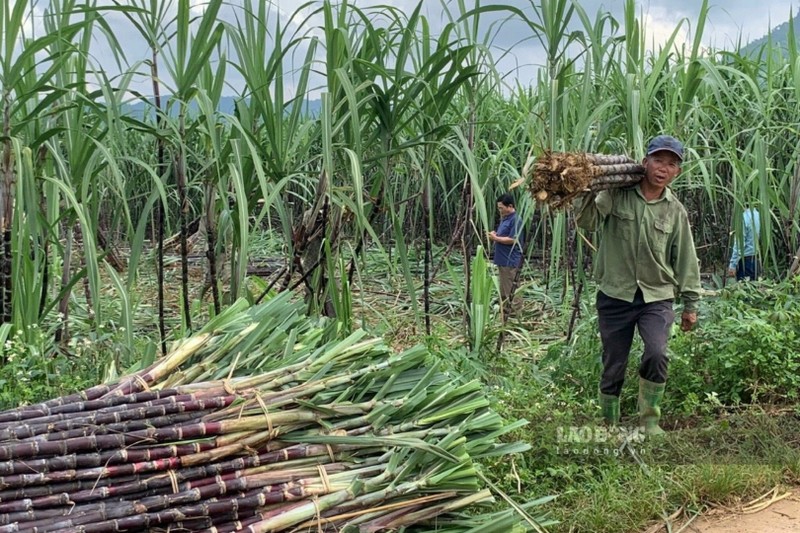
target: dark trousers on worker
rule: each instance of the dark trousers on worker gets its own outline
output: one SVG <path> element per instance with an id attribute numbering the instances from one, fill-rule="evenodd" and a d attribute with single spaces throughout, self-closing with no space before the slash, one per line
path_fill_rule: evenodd
<path id="1" fill-rule="evenodd" d="M 671 326 L 675 318 L 672 299 L 645 303 L 641 290 L 638 290 L 632 302 L 611 298 L 598 290 L 596 303 L 600 333 L 603 347 L 602 361 L 603 369 L 600 385 L 600 392 L 609 395 L 620 396 L 623 384 L 634 333 L 637 328 L 644 343 L 644 351 L 639 368 L 639 375 L 646 380 L 656 383 L 666 382 L 668 361 L 667 346 Z"/>
<path id="2" fill-rule="evenodd" d="M 516 308 L 514 304 L 514 296 L 516 289 L 519 268 L 504 266 L 498 266 L 499 273 L 500 291 L 502 312 L 504 317 L 509 317 L 514 316 L 516 312 Z"/>
<path id="3" fill-rule="evenodd" d="M 756 256 L 747 256 L 740 259 L 736 269 L 736 278 L 738 282 L 748 278 L 752 281 L 757 281 L 760 270 Z"/>

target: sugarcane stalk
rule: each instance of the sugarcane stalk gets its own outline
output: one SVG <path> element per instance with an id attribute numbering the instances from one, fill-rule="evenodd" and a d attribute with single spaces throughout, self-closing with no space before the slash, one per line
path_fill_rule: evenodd
<path id="1" fill-rule="evenodd" d="M 608 175 L 598 178 L 591 183 L 590 189 L 595 192 L 608 189 L 620 187 L 626 187 L 635 184 L 642 180 L 642 175 L 630 174 L 616 174 L 614 175 Z"/>
<path id="2" fill-rule="evenodd" d="M 643 175 L 644 171 L 644 167 L 640 164 L 631 162 L 632 163 L 625 163 L 597 166 L 593 166 L 593 175 L 595 179 L 592 182 L 596 181 L 598 177 L 602 176 L 624 174 Z"/>
<path id="3" fill-rule="evenodd" d="M 186 470 L 173 470 L 173 475 L 159 474 L 127 483 L 99 488 L 93 488 L 69 493 L 71 504 L 80 504 L 72 510 L 74 514 L 95 510 L 90 502 L 112 498 L 129 497 L 135 494 L 161 494 L 165 488 L 171 494 L 175 483 L 189 479 L 196 481 L 178 484 L 181 493 L 199 489 L 203 490 L 212 485 L 218 488 L 224 484 L 224 492 L 248 489 L 269 484 L 277 484 L 301 479 L 318 473 L 320 465 L 324 464 L 327 472 L 345 471 L 346 467 L 343 463 L 330 463 L 329 460 L 318 458 L 314 467 L 286 468 L 274 471 L 263 466 L 243 469 L 210 476 L 201 468 Z M 44 508 L 59 504 L 58 495 L 31 500 L 25 504 L 31 509 Z M 234 483 L 246 478 L 245 485 L 238 487 Z M 205 495 L 203 499 L 210 497 Z"/>
<path id="4" fill-rule="evenodd" d="M 220 531 L 220 527 L 224 527 L 230 524 L 239 524 L 230 531 L 235 531 L 243 529 L 242 520 L 257 516 L 258 511 L 250 509 L 243 509 L 227 513 L 208 517 L 190 518 L 185 521 L 177 522 L 173 524 L 172 531 L 189 532 L 196 532 L 215 533 Z"/>
<path id="5" fill-rule="evenodd" d="M 95 480 L 145 474 L 164 471 L 207 462 L 238 453 L 252 445 L 258 445 L 270 437 L 269 431 L 246 436 L 240 433 L 227 436 L 225 440 L 233 440 L 230 444 L 219 438 L 216 443 L 209 443 L 205 451 L 195 454 L 182 455 L 175 453 L 165 458 L 150 461 L 134 463 L 126 463 L 80 470 L 63 470 L 40 474 L 27 475 L 23 474 L 14 478 L 6 477 L 8 481 L 20 479 L 25 480 L 27 476 L 31 476 L 30 480 L 40 483 L 60 483 L 78 480 Z M 0 512 L 27 510 L 28 507 L 21 508 L 15 507 L 13 502 L 0 502 Z M 189 451 L 193 448 L 183 447 L 183 451 Z M 27 501 L 25 505 L 32 505 L 33 501 Z"/>
<path id="6" fill-rule="evenodd" d="M 600 185 L 610 183 L 624 182 L 629 183 L 636 183 L 642 179 L 643 175 L 639 173 L 618 173 L 620 174 L 610 173 L 612 174 L 603 175 L 596 178 L 592 181 L 592 186 Z"/>
<path id="7" fill-rule="evenodd" d="M 16 440 L 21 442 L 27 440 L 50 441 L 81 437 L 96 434 L 103 434 L 143 430 L 149 427 L 162 427 L 172 425 L 182 424 L 200 419 L 203 415 L 208 414 L 211 410 L 196 407 L 161 416 L 135 416 L 131 414 L 132 419 L 114 423 L 110 422 L 86 422 L 79 420 L 73 420 L 63 423 L 68 429 L 58 430 L 54 429 L 50 431 L 47 425 L 25 426 Z M 175 407 L 183 407 L 179 404 Z M 221 404 L 223 399 L 219 399 Z"/>
<path id="8" fill-rule="evenodd" d="M 259 447 L 276 438 L 272 431 L 266 430 L 266 431 L 251 433 L 234 433 L 230 435 L 224 435 L 216 439 L 216 445 L 198 453 L 181 456 L 181 466 L 188 467 L 216 461 L 233 456 L 247 450 Z"/>
<path id="9" fill-rule="evenodd" d="M 123 448 L 138 444 L 153 444 L 157 442 L 166 442 L 187 439 L 198 438 L 206 435 L 205 430 L 219 430 L 220 424 L 213 426 L 204 425 L 185 432 L 175 428 L 166 429 L 166 435 L 158 433 L 165 430 L 160 428 L 151 430 L 133 432 L 132 434 L 89 436 L 50 442 L 42 442 L 36 441 L 17 444 L 5 444 L 0 447 L 0 459 L 5 460 L 20 459 L 61 455 L 91 451 L 91 452 L 114 448 Z M 215 433 L 207 433 L 211 435 Z"/>
<path id="10" fill-rule="evenodd" d="M 54 455 L 64 455 L 72 453 L 125 447 L 133 445 L 161 443 L 212 437 L 233 433 L 250 432 L 272 425 L 275 429 L 275 436 L 284 432 L 283 424 L 290 424 L 294 425 L 319 421 L 333 415 L 304 409 L 293 409 L 257 416 L 248 416 L 231 420 L 207 421 L 180 425 L 176 427 L 158 428 L 150 428 L 124 434 L 108 435 L 92 435 L 55 441 L 29 441 L 13 444 L 0 444 L 0 460 L 18 459 Z M 336 407 L 345 414 L 360 407 Z"/>
<path id="11" fill-rule="evenodd" d="M 280 530 L 298 523 L 303 522 L 323 512 L 354 498 L 359 492 L 360 484 L 354 484 L 350 487 L 318 498 L 310 502 L 302 502 L 287 508 L 281 508 L 267 514 L 267 518 L 248 526 L 244 531 L 251 533 L 267 533 Z"/>
<path id="12" fill-rule="evenodd" d="M 317 486 L 327 491 L 338 483 L 345 487 L 356 477 L 370 476 L 382 471 L 386 466 L 378 461 L 372 461 L 372 465 L 345 472 L 346 466 L 342 464 L 335 464 L 275 472 L 237 473 L 236 477 L 225 479 L 216 478 L 215 483 L 207 483 L 200 487 L 174 495 L 161 495 L 126 504 L 103 503 L 69 508 L 70 517 L 61 521 L 37 520 L 25 527 L 35 527 L 40 531 L 54 531 L 102 520 L 119 519 L 134 513 L 139 509 L 146 509 L 150 512 L 177 504 L 206 500 L 213 497 L 237 491 L 259 488 L 266 497 L 268 502 L 282 501 L 286 494 L 298 496 L 295 487 L 305 487 L 303 491 L 312 490 Z M 322 467 L 328 475 L 325 482 L 313 474 L 318 474 Z M 61 504 L 65 502 L 63 494 L 58 500 L 48 504 Z M 42 514 L 30 514 L 35 518 L 49 516 L 49 512 Z M 73 494 L 70 499 L 73 504 L 80 500 Z M 192 511 L 184 510 L 184 514 L 192 517 Z M 275 493 L 283 494 L 276 497 Z"/>
<path id="13" fill-rule="evenodd" d="M 635 161 L 625 155 L 603 154 L 591 153 L 593 154 L 587 154 L 586 157 L 590 164 L 597 166 L 605 166 L 630 163 L 635 163 Z"/>
<path id="14" fill-rule="evenodd" d="M 381 491 L 381 493 L 371 493 L 357 498 L 337 507 L 333 511 L 322 514 L 320 522 L 326 525 L 330 525 L 337 529 L 341 529 L 344 526 L 371 520 L 377 517 L 385 517 L 398 513 L 402 515 L 408 513 L 409 509 L 439 501 L 453 498 L 458 495 L 455 491 L 450 491 L 432 495 L 418 497 L 408 500 L 396 501 L 375 507 L 379 503 L 387 499 L 383 493 L 387 491 Z M 309 528 L 317 526 L 318 520 L 311 520 L 299 525 L 298 528 Z"/>
<path id="15" fill-rule="evenodd" d="M 167 390 L 163 391 L 150 391 L 137 394 L 99 400 L 97 398 L 91 399 L 84 399 L 91 394 L 87 393 L 65 397 L 59 400 L 29 406 L 0 413 L 0 422 L 5 428 L 11 424 L 26 420 L 48 416 L 60 413 L 87 411 L 128 403 L 140 403 L 176 395 L 176 390 Z M 100 391 L 106 391 L 110 388 L 102 385 L 95 395 L 102 395 Z"/>
<path id="16" fill-rule="evenodd" d="M 246 409 L 250 412 L 263 412 L 261 405 L 266 404 L 273 408 L 283 406 L 302 397 L 310 397 L 317 393 L 335 388 L 339 386 L 353 383 L 358 379 L 366 375 L 390 368 L 396 361 L 391 359 L 380 363 L 367 366 L 348 374 L 326 378 L 315 382 L 307 382 L 292 388 L 271 392 L 262 392 L 258 394 L 260 399 L 253 399 L 246 403 L 244 408 L 238 406 L 217 412 L 207 418 L 210 420 L 217 420 L 226 418 L 235 412 L 239 413 L 240 409 Z M 276 389 L 294 381 L 294 379 L 277 379 L 263 386 L 264 390 L 268 388 Z M 339 412 L 347 414 L 344 410 Z M 339 405 L 336 409 L 342 409 Z"/>
<path id="17" fill-rule="evenodd" d="M 214 338 L 211 333 L 199 333 L 184 340 L 180 346 L 146 372 L 134 376 L 121 381 L 118 387 L 107 393 L 107 395 L 126 395 L 142 391 L 145 386 L 156 382 L 177 368 Z"/>
<path id="18" fill-rule="evenodd" d="M 170 391 L 163 397 L 154 396 L 153 391 L 134 395 L 115 397 L 108 400 L 123 400 L 115 403 L 110 401 L 106 407 L 100 404 L 88 405 L 88 402 L 83 404 L 87 409 L 70 409 L 60 412 L 52 412 L 38 411 L 36 415 L 13 422 L 6 422 L 0 426 L 0 431 L 11 430 L 21 427 L 20 422 L 27 424 L 49 424 L 66 420 L 72 420 L 104 414 L 165 405 L 172 405 L 192 401 L 218 397 L 226 394 L 223 388 L 216 390 L 202 391 L 192 394 L 173 394 L 176 390 Z M 0 441 L 15 437 L 7 433 L 3 433 Z M 64 408 L 79 405 L 72 404 Z M 99 407 L 91 410 L 87 407 Z M 35 415 L 31 411 L 28 415 Z"/>
<path id="19" fill-rule="evenodd" d="M 297 460 L 291 457 L 297 457 L 314 465 L 328 462 L 331 448 L 323 446 L 297 446 L 293 453 L 283 450 L 268 453 L 255 457 L 238 458 L 224 463 L 174 471 L 176 481 L 184 482 L 180 484 L 181 490 L 187 490 L 200 486 L 215 483 L 230 473 L 235 477 L 272 472 L 272 483 L 284 479 L 315 472 L 316 466 L 312 469 L 297 470 L 298 464 L 289 468 L 287 463 L 295 464 Z M 74 486 L 52 485 L 53 489 L 60 488 L 57 492 L 69 492 L 72 503 L 78 503 L 113 497 L 127 496 L 172 486 L 173 478 L 165 474 L 157 474 L 150 477 L 134 476 L 121 478 L 91 480 L 91 475 L 81 476 L 90 478 L 88 482 L 74 482 Z M 326 467 L 330 472 L 343 466 L 339 464 Z M 11 495 L 16 499 L 32 496 L 24 494 Z M 98 487 L 105 487 L 110 483 L 114 483 L 110 488 L 98 491 Z M 46 489 L 52 486 L 34 487 L 34 489 Z M 41 506 L 47 505 L 45 501 L 40 501 Z M 79 509 L 86 510 L 85 504 Z M 192 479 L 197 480 L 193 482 L 185 482 Z M 32 506 L 37 507 L 34 501 Z"/>
<path id="20" fill-rule="evenodd" d="M 9 529 L 18 530 L 20 524 L 27 522 L 32 522 L 38 520 L 50 519 L 64 516 L 69 513 L 69 509 L 65 508 L 60 508 L 56 509 L 38 509 L 25 512 L 13 513 L 4 514 L 0 515 L 0 525 L 5 526 L 9 526 Z"/>
<path id="21" fill-rule="evenodd" d="M 186 481 L 184 485 L 188 488 L 211 482 L 217 477 L 232 472 L 240 472 L 249 469 L 257 469 L 272 470 L 279 467 L 282 472 L 287 463 L 294 463 L 300 460 L 313 460 L 315 464 L 341 459 L 346 451 L 363 449 L 358 446 L 341 446 L 299 445 L 254 456 L 242 457 L 219 463 L 184 469 L 175 473 L 180 481 Z M 194 479 L 198 481 L 189 481 Z"/>
<path id="22" fill-rule="evenodd" d="M 26 499 L 33 499 L 44 496 L 49 496 L 60 493 L 73 493 L 79 491 L 91 489 L 96 489 L 114 484 L 123 484 L 139 480 L 140 476 L 126 476 L 119 478 L 96 479 L 90 480 L 79 480 L 62 483 L 53 483 L 42 485 L 23 487 L 0 491 L 0 501 L 4 502 L 13 500 Z"/>
<path id="23" fill-rule="evenodd" d="M 7 474 L 14 474 L 35 471 L 55 471 L 102 466 L 115 465 L 122 463 L 138 463 L 180 456 L 184 457 L 207 452 L 215 448 L 215 446 L 227 444 L 229 440 L 241 437 L 241 435 L 219 437 L 216 442 L 201 442 L 167 445 L 142 449 L 124 449 L 87 454 L 69 454 L 48 458 L 23 461 L 8 461 L 0 462 L 0 472 Z"/>
<path id="24" fill-rule="evenodd" d="M 84 533 L 114 531 L 170 524 L 189 517 L 201 517 L 212 516 L 233 510 L 252 509 L 330 493 L 350 485 L 355 477 L 365 472 L 348 472 L 346 476 L 331 475 L 324 483 L 320 478 L 312 478 L 274 485 L 263 485 L 257 476 L 248 477 L 199 488 L 180 493 L 150 498 L 131 503 L 123 501 L 115 507 L 108 506 L 104 511 L 91 512 L 79 517 L 37 525 L 39 533 L 54 531 L 79 531 Z M 200 502 L 227 492 L 248 489 L 248 485 L 260 489 L 254 494 L 240 498 L 231 498 L 190 505 L 185 504 Z"/>
<path id="25" fill-rule="evenodd" d="M 417 509 L 409 509 L 366 522 L 361 524 L 362 529 L 371 530 L 394 530 L 402 528 L 406 526 L 431 520 L 444 513 L 461 509 L 465 507 L 479 503 L 493 500 L 490 490 L 484 490 L 479 492 L 438 505 L 431 507 L 426 506 L 424 507 L 417 506 Z"/>

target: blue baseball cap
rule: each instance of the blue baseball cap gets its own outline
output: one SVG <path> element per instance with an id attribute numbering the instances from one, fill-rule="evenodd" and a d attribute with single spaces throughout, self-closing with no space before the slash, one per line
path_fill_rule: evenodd
<path id="1" fill-rule="evenodd" d="M 683 147 L 682 143 L 672 136 L 666 135 L 660 135 L 653 138 L 648 145 L 646 155 L 651 155 L 656 152 L 661 151 L 669 151 L 673 153 L 683 160 Z"/>

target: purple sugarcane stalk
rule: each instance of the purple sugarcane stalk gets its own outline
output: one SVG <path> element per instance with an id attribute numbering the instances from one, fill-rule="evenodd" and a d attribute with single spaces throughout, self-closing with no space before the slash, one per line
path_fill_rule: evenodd
<path id="1" fill-rule="evenodd" d="M 37 417 L 61 413 L 96 410 L 105 407 L 109 407 L 125 403 L 139 403 L 176 395 L 179 392 L 175 389 L 166 389 L 164 390 L 140 392 L 135 394 L 98 399 L 102 394 L 93 395 L 81 393 L 43 403 L 22 407 L 17 409 L 0 412 L 0 423 L 17 422 Z M 103 385 L 93 388 L 108 390 L 107 386 Z"/>
<path id="2" fill-rule="evenodd" d="M 13 430 L 0 430 L 0 440 L 23 440 L 45 434 L 44 440 L 60 440 L 69 436 L 59 438 L 54 435 L 79 429 L 93 431 L 132 421 L 144 421 L 167 417 L 183 413 L 189 413 L 222 409 L 228 406 L 236 400 L 238 396 L 230 395 L 196 400 L 191 398 L 184 401 L 169 402 L 165 404 L 145 407 L 133 407 L 127 410 L 92 414 L 58 422 L 19 425 Z"/>
<path id="3" fill-rule="evenodd" d="M 200 442 L 191 444 L 169 445 L 140 449 L 124 449 L 85 454 L 69 454 L 55 457 L 22 461 L 17 460 L 0 462 L 0 474 L 16 474 L 34 471 L 51 472 L 73 469 L 80 469 L 125 463 L 139 463 L 174 457 L 205 453 L 215 449 L 217 445 L 213 442 Z"/>
<path id="4" fill-rule="evenodd" d="M 168 397 L 135 403 L 127 402 L 120 404 L 106 407 L 93 411 L 86 412 L 80 411 L 72 413 L 66 413 L 44 414 L 38 417 L 25 419 L 26 424 L 46 424 L 86 417 L 96 416 L 99 414 L 103 414 L 128 411 L 140 408 L 146 408 L 163 405 L 169 405 L 181 403 L 189 401 L 202 400 L 211 397 L 216 397 L 226 395 L 221 391 L 210 394 L 206 392 L 193 394 L 179 395 L 168 396 Z M 0 424 L 0 430 L 18 427 L 20 421 Z"/>

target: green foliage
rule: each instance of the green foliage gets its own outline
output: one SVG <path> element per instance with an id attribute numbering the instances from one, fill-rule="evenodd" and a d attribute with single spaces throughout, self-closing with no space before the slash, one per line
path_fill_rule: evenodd
<path id="1" fill-rule="evenodd" d="M 601 359 L 602 349 L 597 322 L 597 316 L 593 306 L 594 297 L 593 292 L 590 297 L 581 302 L 581 319 L 578 320 L 570 340 L 563 339 L 549 345 L 545 356 L 542 361 L 542 365 L 550 371 L 554 380 L 565 381 L 572 385 L 571 390 L 582 398 L 587 399 L 595 399 L 602 366 Z"/>
<path id="2" fill-rule="evenodd" d="M 781 482 L 793 483 L 800 455 L 794 446 L 798 425 L 792 412 L 776 418 L 757 409 L 727 414 L 716 395 L 704 396 L 702 384 L 672 370 L 667 397 L 674 402 L 665 408 L 670 438 L 636 447 L 633 452 L 565 456 L 559 449 L 558 430 L 571 427 L 597 427 L 599 415 L 595 399 L 600 370 L 600 344 L 591 295 L 582 302 L 582 315 L 571 343 L 526 344 L 523 356 L 515 353 L 497 354 L 492 374 L 499 385 L 490 389 L 498 412 L 507 417 L 526 418 L 530 422 L 509 437 L 531 443 L 532 450 L 510 459 L 485 460 L 484 465 L 494 482 L 514 497 L 532 493 L 558 495 L 547 516 L 560 522 L 548 532 L 624 533 L 643 530 L 682 507 L 702 513 L 710 503 L 724 504 L 757 497 Z M 624 424 L 635 424 L 635 380 L 641 343 L 633 347 L 623 399 Z M 676 331 L 672 344 L 674 353 L 693 337 L 704 337 L 710 318 L 704 315 L 701 330 L 691 336 Z M 711 315 L 728 303 L 723 299 L 709 299 L 702 304 L 705 313 Z M 696 402 L 689 417 L 676 408 L 688 406 L 683 390 L 691 390 Z M 678 356 L 693 362 L 690 354 L 673 353 L 673 366 Z M 753 292 L 752 287 L 735 287 L 735 291 Z"/>
<path id="3" fill-rule="evenodd" d="M 685 399 L 685 410 L 691 409 L 698 398 L 729 404 L 771 401 L 797 400 L 800 387 L 800 279 L 783 282 L 740 283 L 722 291 L 719 297 L 705 303 L 699 331 L 688 335 L 675 335 L 670 346 L 673 356 L 670 368 L 671 375 L 669 388 L 673 403 Z"/>
<path id="4" fill-rule="evenodd" d="M 120 355 L 114 353 L 122 344 L 121 334 L 110 331 L 104 333 L 102 327 L 97 334 L 73 337 L 70 342 L 69 351 L 56 349 L 53 344 L 51 331 L 43 330 L 36 325 L 31 325 L 26 335 L 18 330 L 7 338 L 1 348 L 6 363 L 0 366 L 0 409 L 12 408 L 41 401 L 87 388 L 103 381 L 109 366 Z"/>
<path id="5" fill-rule="evenodd" d="M 471 277 L 470 328 L 471 337 L 470 342 L 473 354 L 480 354 L 486 347 L 487 330 L 491 325 L 493 316 L 491 304 L 492 295 L 496 293 L 496 285 L 490 271 L 490 265 L 485 255 L 483 247 L 479 246 L 472 262 Z"/>
<path id="6" fill-rule="evenodd" d="M 668 386 L 665 402 L 665 413 L 676 409 L 686 413 L 701 411 L 712 412 L 721 406 L 752 402 L 797 400 L 800 388 L 800 305 L 800 280 L 736 284 L 703 301 L 698 329 L 684 334 L 675 325 L 669 346 L 670 358 Z M 596 313 L 584 300 L 580 319 L 569 344 L 562 341 L 551 344 L 541 364 L 553 373 L 554 378 L 571 384 L 571 388 L 578 397 L 589 400 L 595 397 L 601 369 L 600 355 L 602 351 L 596 320 Z M 635 386 L 642 345 L 640 338 L 635 335 L 626 377 L 626 387 L 622 397 L 623 409 L 635 410 L 634 394 L 627 393 Z"/>

